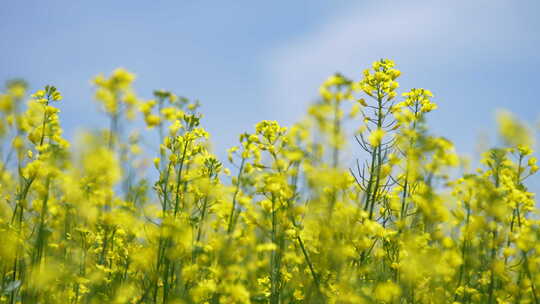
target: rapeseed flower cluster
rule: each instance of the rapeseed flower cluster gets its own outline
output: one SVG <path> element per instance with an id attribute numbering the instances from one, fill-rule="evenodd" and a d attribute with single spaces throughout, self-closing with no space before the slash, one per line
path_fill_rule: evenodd
<path id="1" fill-rule="evenodd" d="M 27 84 L 21 80 L 9 81 L 0 97 L 0 303 L 364 303 L 540 303 L 540 227 L 534 194 L 526 187 L 527 179 L 538 171 L 532 131 L 508 112 L 498 114 L 501 144 L 484 152 L 478 169 L 470 170 L 448 139 L 431 134 L 425 117 L 438 108 L 432 92 L 418 87 L 398 94 L 400 73 L 391 59 L 378 60 L 356 80 L 337 73 L 326 80 L 319 89 L 320 100 L 309 107 L 306 118 L 288 127 L 267 119 L 239 136 L 238 144 L 230 148 L 226 164 L 213 154 L 198 102 L 164 90 L 153 91 L 153 99 L 143 101 L 133 90 L 134 75 L 122 68 L 94 78 L 95 97 L 111 124 L 108 128 L 85 134 L 72 144 L 62 137 L 60 103 L 71 101 L 52 85 L 27 96 Z M 140 116 L 146 122 L 148 136 L 160 139 L 153 155 L 142 155 L 141 135 L 131 131 L 130 121 Z M 359 151 L 362 157 L 355 162 L 348 160 L 349 151 Z M 156 174 L 144 174 L 145 167 Z"/>

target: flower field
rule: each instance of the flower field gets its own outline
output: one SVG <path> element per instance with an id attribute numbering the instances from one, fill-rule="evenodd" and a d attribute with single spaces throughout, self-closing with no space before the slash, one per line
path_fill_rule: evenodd
<path id="1" fill-rule="evenodd" d="M 135 76 L 122 68 L 93 79 L 96 101 L 111 125 L 79 135 L 73 142 L 63 138 L 61 104 L 72 101 L 62 97 L 62 89 L 50 85 L 36 92 L 27 92 L 27 84 L 21 80 L 9 81 L 0 96 L 0 303 L 330 303 L 540 303 L 540 222 L 534 196 L 526 187 L 527 179 L 539 169 L 533 155 L 534 135 L 529 127 L 505 111 L 498 115 L 500 145 L 484 151 L 477 169 L 455 151 L 452 142 L 430 132 L 426 118 L 438 108 L 433 94 L 424 88 L 401 89 L 398 82 L 401 73 L 390 59 L 375 61 L 355 80 L 336 73 L 320 86 L 318 99 L 298 123 L 285 127 L 274 121 L 262 121 L 229 146 L 228 159 L 220 160 L 212 151 L 199 103 L 165 90 L 155 90 L 151 100 L 140 99 L 133 88 Z M 141 136 L 159 139 L 161 144 L 148 153 L 141 143 Z M 133 132 L 135 120 L 143 118 L 146 128 L 143 135 Z"/>

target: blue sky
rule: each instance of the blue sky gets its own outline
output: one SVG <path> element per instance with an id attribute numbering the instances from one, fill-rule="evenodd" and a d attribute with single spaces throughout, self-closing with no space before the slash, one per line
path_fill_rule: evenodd
<path id="1" fill-rule="evenodd" d="M 371 62 L 380 58 L 393 58 L 402 71 L 401 88 L 424 87 L 434 91 L 439 110 L 431 114 L 430 123 L 434 132 L 452 139 L 461 153 L 471 154 L 484 136 L 494 138 L 494 112 L 504 107 L 532 124 L 538 120 L 540 109 L 538 97 L 540 62 L 540 1 L 481 0 L 473 1 L 155 1 L 5 1 L 0 10 L 0 80 L 23 76 L 35 90 L 48 83 L 56 85 L 65 97 L 61 105 L 63 126 L 69 138 L 79 129 L 105 126 L 105 117 L 97 110 L 89 80 L 99 72 L 108 73 L 117 67 L 124 67 L 137 74 L 135 87 L 139 96 L 150 98 L 153 89 L 164 88 L 184 96 L 201 100 L 205 117 L 203 123 L 210 132 L 218 155 L 237 142 L 238 133 L 251 130 L 256 122 L 263 119 L 273 119 L 288 125 L 302 116 L 308 104 L 315 99 L 320 83 L 333 72 L 340 71 L 357 80 Z"/>

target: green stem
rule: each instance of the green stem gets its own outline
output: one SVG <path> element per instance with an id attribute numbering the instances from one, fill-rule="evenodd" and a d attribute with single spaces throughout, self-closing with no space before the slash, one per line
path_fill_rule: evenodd
<path id="1" fill-rule="evenodd" d="M 227 233 L 230 234 L 233 232 L 234 226 L 234 220 L 236 205 L 237 196 L 238 196 L 240 189 L 241 181 L 243 170 L 245 163 L 245 158 L 242 157 L 242 159 L 239 170 L 237 176 L 235 192 L 234 192 L 232 200 L 231 210 L 229 218 L 228 225 Z"/>

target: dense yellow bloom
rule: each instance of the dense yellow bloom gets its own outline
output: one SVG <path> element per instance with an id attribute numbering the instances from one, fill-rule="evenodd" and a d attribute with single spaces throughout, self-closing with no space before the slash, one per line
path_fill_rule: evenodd
<path id="1" fill-rule="evenodd" d="M 382 142 L 383 139 L 386 133 L 383 129 L 377 129 L 370 133 L 370 134 L 368 138 L 371 145 L 375 147 L 379 146 Z"/>
<path id="2" fill-rule="evenodd" d="M 497 115 L 497 120 L 499 128 L 499 132 L 502 137 L 504 141 L 508 142 L 511 146 L 521 146 L 530 147 L 532 144 L 532 138 L 530 130 L 526 126 L 520 122 L 510 113 L 506 111 L 500 111 Z"/>
<path id="3" fill-rule="evenodd" d="M 96 87 L 95 98 L 103 104 L 105 112 L 113 116 L 114 117 L 119 115 L 124 111 L 130 113 L 138 102 L 137 99 L 133 93 L 131 86 L 135 78 L 135 75 L 122 68 L 120 68 L 113 71 L 110 77 L 108 78 L 101 74 L 94 78 L 92 82 Z"/>
<path id="4" fill-rule="evenodd" d="M 400 296 L 401 292 L 399 286 L 391 282 L 387 282 L 383 283 L 379 283 L 375 289 L 375 297 L 376 299 L 384 302 L 384 303 L 388 303 L 396 299 Z"/>
<path id="5" fill-rule="evenodd" d="M 497 118 L 504 145 L 484 151 L 477 171 L 466 168 L 450 140 L 430 134 L 425 116 L 437 108 L 430 90 L 415 88 L 398 95 L 400 73 L 392 60 L 384 59 L 374 62 L 357 81 L 338 73 L 328 78 L 319 89 L 321 99 L 309 107 L 306 118 L 287 128 L 272 120 L 264 120 L 239 136 L 237 145 L 228 150 L 229 169 L 213 154 L 198 103 L 165 90 L 155 90 L 151 100 L 141 101 L 133 92 L 134 75 L 120 68 L 107 77 L 100 75 L 93 80 L 96 95 L 111 123 L 108 128 L 83 135 L 72 144 L 62 137 L 61 112 L 55 105 L 63 96 L 51 85 L 34 93 L 23 109 L 27 85 L 20 80 L 10 82 L 0 97 L 0 138 L 15 157 L 0 154 L 0 176 L 0 303 L 355 303 L 539 303 L 540 266 L 540 223 L 534 194 L 527 189 L 527 179 L 538 170 L 531 130 L 509 113 L 501 112 Z M 145 136 L 133 131 L 127 121 L 139 115 L 159 144 L 147 150 Z M 362 159 L 350 161 L 359 149 Z M 351 141 L 351 128 L 359 130 Z"/>

